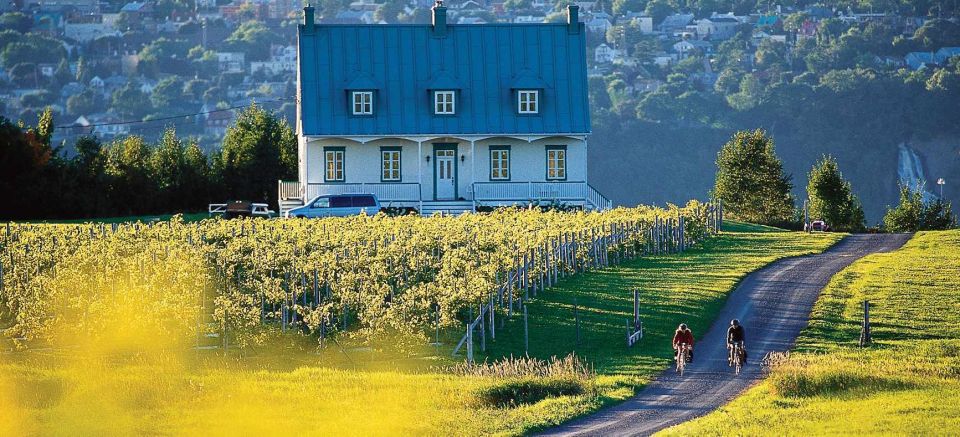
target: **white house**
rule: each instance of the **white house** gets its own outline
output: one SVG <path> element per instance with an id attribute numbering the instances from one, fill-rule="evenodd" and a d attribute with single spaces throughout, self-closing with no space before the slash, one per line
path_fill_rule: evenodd
<path id="1" fill-rule="evenodd" d="M 595 50 L 595 62 L 599 64 L 612 63 L 616 59 L 618 54 L 618 50 L 611 47 L 604 43 L 601 43 Z"/>
<path id="2" fill-rule="evenodd" d="M 218 59 L 219 71 L 222 73 L 240 73 L 244 71 L 245 59 L 245 54 L 241 52 L 217 52 L 216 54 Z"/>
<path id="3" fill-rule="evenodd" d="M 611 21 L 609 19 L 601 17 L 595 17 L 587 22 L 586 25 L 590 32 L 600 34 L 605 34 L 612 25 Z"/>
<path id="4" fill-rule="evenodd" d="M 697 23 L 697 33 L 700 39 L 707 39 L 715 41 L 728 39 L 735 35 L 737 27 L 741 24 L 737 19 L 726 17 L 715 17 L 699 20 Z"/>
<path id="5" fill-rule="evenodd" d="M 569 6 L 567 23 L 448 25 L 445 6 L 436 5 L 431 25 L 382 26 L 314 24 L 314 8 L 304 7 L 305 22 L 299 26 L 297 131 L 299 135 L 299 181 L 279 183 L 281 212 L 323 194 L 370 193 L 377 195 L 382 205 L 415 208 L 423 214 L 440 211 L 455 213 L 469 211 L 481 206 L 555 202 L 591 209 L 609 208 L 611 203 L 587 183 L 587 138 L 591 131 L 587 87 L 586 37 L 584 26 L 578 20 L 578 6 Z"/>

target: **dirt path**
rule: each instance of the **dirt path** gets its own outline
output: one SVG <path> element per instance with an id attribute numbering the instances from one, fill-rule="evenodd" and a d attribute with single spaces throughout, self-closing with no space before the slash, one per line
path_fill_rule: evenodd
<path id="1" fill-rule="evenodd" d="M 683 377 L 678 377 L 672 369 L 664 372 L 634 397 L 623 403 L 548 431 L 544 435 L 601 435 L 606 436 L 647 435 L 705 414 L 725 404 L 762 377 L 758 359 L 768 352 L 789 350 L 808 321 L 809 314 L 821 290 L 835 274 L 856 260 L 871 253 L 895 250 L 909 239 L 909 234 L 851 235 L 822 254 L 785 259 L 773 263 L 747 276 L 732 294 L 707 333 L 698 337 L 695 350 L 695 361 L 688 366 Z M 746 328 L 746 346 L 751 358 L 739 377 L 735 377 L 726 362 L 725 336 L 729 320 L 739 318 Z"/>

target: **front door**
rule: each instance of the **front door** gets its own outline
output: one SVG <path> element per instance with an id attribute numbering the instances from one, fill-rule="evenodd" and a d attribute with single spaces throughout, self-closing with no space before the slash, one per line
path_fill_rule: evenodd
<path id="1" fill-rule="evenodd" d="M 456 200 L 456 176 L 457 171 L 456 164 L 456 151 L 455 146 L 435 146 L 435 183 L 436 191 L 435 196 L 436 200 Z"/>

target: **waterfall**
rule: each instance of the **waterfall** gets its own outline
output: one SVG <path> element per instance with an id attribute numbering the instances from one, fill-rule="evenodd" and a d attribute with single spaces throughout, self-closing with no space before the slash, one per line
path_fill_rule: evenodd
<path id="1" fill-rule="evenodd" d="M 924 202 L 930 202 L 936 200 L 939 196 L 929 191 L 922 167 L 920 158 L 914 150 L 904 143 L 899 145 L 898 164 L 898 175 L 901 183 L 915 189 L 921 185 L 923 188 L 923 196 Z"/>

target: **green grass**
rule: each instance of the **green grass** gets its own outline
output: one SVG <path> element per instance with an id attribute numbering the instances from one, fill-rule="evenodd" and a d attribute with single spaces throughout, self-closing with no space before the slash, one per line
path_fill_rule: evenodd
<path id="1" fill-rule="evenodd" d="M 454 375 L 431 368 L 451 363 L 445 356 L 404 361 L 377 358 L 376 354 L 342 350 L 331 345 L 323 354 L 311 354 L 311 349 L 262 351 L 258 356 L 239 359 L 198 359 L 165 351 L 120 359 L 97 348 L 91 357 L 81 351 L 63 356 L 0 354 L 0 424 L 0 435 L 68 435 L 207 434 L 222 435 L 287 433 L 292 429 L 322 429 L 328 435 L 411 434 L 415 435 L 518 434 L 547 427 L 597 410 L 601 406 L 626 399 L 670 362 L 670 336 L 678 323 L 686 322 L 699 334 L 707 328 L 729 292 L 746 274 L 778 258 L 822 251 L 842 237 L 836 234 L 747 233 L 727 232 L 684 254 L 647 257 L 621 266 L 576 276 L 541 294 L 528 305 L 531 355 L 539 357 L 564 356 L 573 351 L 593 364 L 598 375 L 578 389 L 564 381 L 550 382 Z M 488 343 L 487 359 L 524 354 L 522 319 L 516 315 Z M 632 315 L 632 288 L 640 288 L 645 338 L 631 349 L 625 347 L 626 320 Z M 517 402 L 501 408 L 503 392 L 527 393 L 535 400 L 551 393 L 567 393 L 532 403 Z M 576 339 L 574 301 L 580 312 L 580 343 Z"/>
<path id="2" fill-rule="evenodd" d="M 960 230 L 919 233 L 901 249 L 891 253 L 871 255 L 855 263 L 834 277 L 815 306 L 809 327 L 801 334 L 796 353 L 791 359 L 775 368 L 767 380 L 720 410 L 702 418 L 665 431 L 664 435 L 747 435 L 760 434 L 787 435 L 860 434 L 881 435 L 950 435 L 960 431 L 960 282 Z M 871 301 L 873 347 L 862 350 L 858 346 L 861 303 L 865 298 Z"/>
<path id="3" fill-rule="evenodd" d="M 722 230 L 728 232 L 749 232 L 753 233 L 764 232 L 784 232 L 787 230 L 771 226 L 756 224 L 727 219 L 722 222 Z"/>

